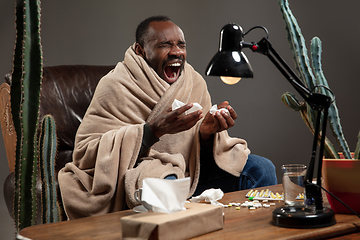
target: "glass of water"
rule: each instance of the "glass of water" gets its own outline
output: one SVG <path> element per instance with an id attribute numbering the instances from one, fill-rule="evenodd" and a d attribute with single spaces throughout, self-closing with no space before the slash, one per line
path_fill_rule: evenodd
<path id="1" fill-rule="evenodd" d="M 302 164 L 285 164 L 287 165 L 282 165 L 283 174 L 283 178 L 284 198 L 285 205 L 290 206 L 300 206 L 298 207 L 304 206 L 304 181 L 306 173 L 306 166 Z"/>

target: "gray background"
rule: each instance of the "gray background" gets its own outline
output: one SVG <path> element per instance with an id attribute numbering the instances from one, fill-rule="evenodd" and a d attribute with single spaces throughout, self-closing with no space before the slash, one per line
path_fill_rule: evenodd
<path id="1" fill-rule="evenodd" d="M 254 0 L 232 1 L 228 0 L 188 1 L 175 2 L 158 0 L 150 1 L 140 0 L 126 1 L 104 0 L 100 1 L 88 0 L 53 0 L 42 2 L 42 28 L 41 32 L 45 66 L 68 64 L 83 64 L 106 65 L 115 64 L 123 59 L 124 52 L 134 41 L 134 31 L 139 22 L 149 16 L 160 14 L 167 15 L 183 29 L 187 42 L 188 62 L 203 75 L 208 62 L 217 50 L 220 30 L 226 23 L 235 22 L 242 26 L 245 31 L 256 25 L 264 25 L 269 31 L 270 40 L 274 47 L 294 70 L 294 64 L 287 40 L 284 22 L 276 0 Z M 268 157 L 275 163 L 279 176 L 281 165 L 287 163 L 301 163 L 308 164 L 313 137 L 298 113 L 285 107 L 280 100 L 281 94 L 287 91 L 296 92 L 266 57 L 244 50 L 254 70 L 254 79 L 244 79 L 234 86 L 228 86 L 215 77 L 205 77 L 214 103 L 228 100 L 238 114 L 237 124 L 229 131 L 230 135 L 246 139 L 253 153 Z M 344 132 L 350 147 L 353 152 L 360 124 L 359 100 L 358 63 L 360 37 L 358 16 L 359 2 L 348 0 L 338 1 L 316 0 L 291 0 L 290 6 L 298 21 L 309 48 L 311 37 L 319 36 L 323 43 L 323 70 L 331 88 L 335 92 Z M 14 1 L 0 1 L 0 77 L 12 69 L 13 50 L 15 30 L 14 25 Z M 1 223 L 0 228 L 1 239 L 11 238 L 14 232 L 13 225 L 4 203 L 1 189 L 0 204 Z M 0 184 L 2 190 L 4 180 L 9 173 L 2 136 L 0 136 Z M 256 30 L 244 39 L 249 42 L 257 42 L 264 36 L 262 30 Z"/>

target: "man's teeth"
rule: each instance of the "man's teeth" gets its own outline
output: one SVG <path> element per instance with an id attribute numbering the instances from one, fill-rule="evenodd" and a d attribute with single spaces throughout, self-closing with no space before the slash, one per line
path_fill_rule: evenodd
<path id="1" fill-rule="evenodd" d="M 181 66 L 181 64 L 179 63 L 174 63 L 168 66 L 177 67 Z"/>

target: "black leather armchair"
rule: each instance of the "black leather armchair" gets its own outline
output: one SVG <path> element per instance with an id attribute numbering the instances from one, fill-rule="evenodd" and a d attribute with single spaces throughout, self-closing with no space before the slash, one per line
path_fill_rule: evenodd
<path id="1" fill-rule="evenodd" d="M 68 162 L 72 161 L 72 156 L 74 145 L 75 135 L 78 128 L 93 96 L 98 80 L 116 66 L 68 65 L 66 66 L 60 66 L 44 67 L 43 81 L 40 102 L 40 120 L 45 114 L 50 114 L 55 118 L 58 141 L 58 154 L 57 154 L 55 171 L 57 176 L 58 171 Z M 9 115 L 10 98 L 5 94 L 10 94 L 9 89 L 9 85 L 11 85 L 11 75 L 7 74 L 1 89 L 8 89 L 8 91 L 1 91 L 1 116 L 7 116 L 7 118 L 1 119 L 2 130 L 11 173 L 7 178 L 4 184 L 4 195 L 9 213 L 13 218 L 14 175 L 13 171 L 15 162 L 14 146 L 15 146 L 13 133 L 14 129 L 8 115 Z M 41 184 L 38 180 L 37 189 L 37 199 L 40 200 Z M 37 223 L 40 223 L 40 208 L 38 206 Z M 61 206 L 61 198 L 59 193 L 59 202 Z"/>

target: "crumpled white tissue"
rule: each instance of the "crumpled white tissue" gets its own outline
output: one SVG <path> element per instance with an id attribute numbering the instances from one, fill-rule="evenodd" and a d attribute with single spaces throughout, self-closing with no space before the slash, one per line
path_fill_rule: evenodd
<path id="1" fill-rule="evenodd" d="M 222 108 L 218 109 L 217 104 L 216 104 L 212 106 L 210 110 L 211 115 L 212 114 L 218 111 L 224 110 L 229 116 L 230 114 L 227 108 Z"/>
<path id="2" fill-rule="evenodd" d="M 205 202 L 209 202 L 213 205 L 219 205 L 223 206 L 223 204 L 217 201 L 221 199 L 223 199 L 222 198 L 224 194 L 222 190 L 220 189 L 216 189 L 212 188 L 204 191 L 201 195 L 194 197 L 191 198 L 190 201 L 191 202 L 197 203 L 204 200 Z"/>
<path id="3" fill-rule="evenodd" d="M 176 212 L 181 210 L 185 210 L 184 206 L 186 200 L 189 193 L 190 185 L 190 178 L 187 178 L 172 180 L 153 178 L 147 178 L 143 180 L 142 192 L 141 197 L 141 201 L 145 201 L 147 203 L 152 206 L 152 210 L 155 212 L 170 213 Z"/>
<path id="4" fill-rule="evenodd" d="M 185 115 L 189 114 L 198 110 L 201 110 L 202 108 L 202 106 L 201 105 L 197 103 L 193 103 L 193 107 L 186 111 L 185 110 Z M 185 105 L 186 104 L 176 99 L 175 98 L 172 104 L 172 110 L 175 110 Z"/>

